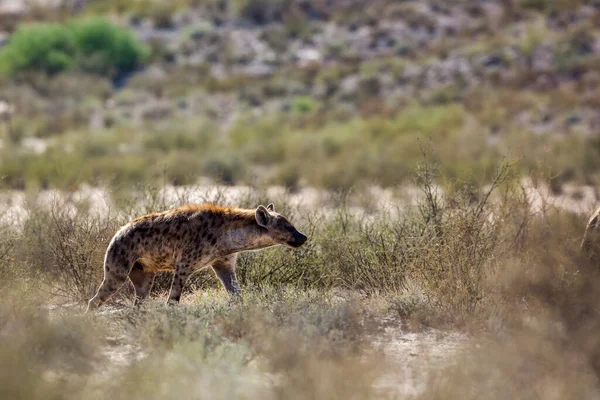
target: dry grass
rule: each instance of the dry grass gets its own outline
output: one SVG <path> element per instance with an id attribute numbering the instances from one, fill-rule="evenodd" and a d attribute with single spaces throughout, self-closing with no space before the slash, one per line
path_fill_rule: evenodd
<path id="1" fill-rule="evenodd" d="M 213 279 L 205 275 L 177 308 L 163 305 L 168 279 L 158 285 L 153 298 L 139 310 L 114 303 L 96 315 L 81 316 L 79 308 L 47 307 L 56 300 L 55 290 L 80 304 L 98 282 L 105 242 L 127 214 L 159 210 L 171 205 L 152 191 L 122 213 L 95 217 L 84 209 L 67 209 L 63 203 L 33 209 L 21 231 L 14 231 L 5 242 L 10 262 L 0 263 L 0 273 L 6 280 L 0 288 L 5 301 L 0 307 L 0 336 L 7 344 L 0 353 L 3 376 L 0 389 L 16 398 L 161 398 L 175 396 L 190 398 L 394 398 L 412 396 L 416 398 L 594 398 L 599 395 L 600 353 L 597 299 L 600 294 L 600 275 L 595 264 L 578 249 L 586 218 L 549 207 L 533 212 L 530 199 L 511 176 L 509 167 L 499 167 L 495 184 L 485 189 L 455 183 L 438 193 L 433 184 L 435 169 L 425 164 L 415 180 L 425 193 L 418 207 L 390 211 L 381 215 L 354 215 L 342 196 L 335 214 L 279 203 L 292 220 L 310 234 L 310 244 L 298 251 L 275 249 L 241 256 L 239 271 L 245 294 L 242 302 L 232 301 Z M 387 331 L 413 330 L 418 337 L 428 326 L 469 333 L 464 346 L 446 358 L 414 358 L 408 367 L 386 352 Z M 416 365 L 427 372 L 409 394 L 403 385 L 415 378 Z M 259 197 L 248 196 L 243 205 L 265 202 Z M 394 377 L 398 384 L 380 385 Z"/>

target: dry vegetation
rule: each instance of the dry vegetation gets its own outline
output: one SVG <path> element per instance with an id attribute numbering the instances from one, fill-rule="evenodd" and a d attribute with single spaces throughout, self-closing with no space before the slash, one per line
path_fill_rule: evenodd
<path id="1" fill-rule="evenodd" d="M 11 399 L 253 399 L 399 399 L 595 399 L 600 397 L 600 240 L 585 253 L 580 248 L 587 216 L 566 211 L 521 183 L 524 176 L 549 185 L 555 194 L 570 184 L 600 185 L 599 117 L 600 9 L 595 0 L 424 1 L 222 0 L 100 0 L 49 9 L 39 5 L 0 29 L 0 189 L 20 190 L 28 200 L 41 189 L 62 190 L 62 195 L 45 202 L 28 201 L 22 220 L 0 213 L 0 397 Z M 319 187 L 331 195 L 318 207 L 252 192 L 235 205 L 249 207 L 274 202 L 310 240 L 300 249 L 275 248 L 241 255 L 237 266 L 244 301 L 231 300 L 208 269 L 192 275 L 179 307 L 164 306 L 172 275 L 160 275 L 147 304 L 133 309 L 133 289 L 121 290 L 101 312 L 83 316 L 84 307 L 102 279 L 103 255 L 114 232 L 131 217 L 193 201 L 232 202 L 220 193 L 199 196 L 183 190 L 206 178 L 226 184 L 283 185 L 293 194 Z M 84 184 L 111 192 L 110 209 L 100 213 L 88 202 L 69 196 Z M 411 183 L 421 192 L 415 204 L 395 198 L 381 210 L 371 189 L 375 184 L 401 194 Z M 175 201 L 163 196 L 160 186 L 183 189 Z M 441 348 L 446 337 L 457 337 L 449 348 Z M 431 146 L 423 163 L 423 138 Z"/>
<path id="2" fill-rule="evenodd" d="M 100 279 L 102 254 L 115 228 L 126 220 L 125 215 L 171 206 L 162 202 L 148 201 L 117 213 L 97 217 L 83 206 L 59 204 L 32 207 L 23 228 L 3 224 L 0 292 L 4 300 L 0 309 L 0 336 L 6 345 L 0 350 L 1 390 L 12 398 L 160 398 L 176 396 L 191 398 L 403 398 L 409 395 L 418 398 L 596 398 L 599 394 L 600 355 L 597 299 L 600 294 L 600 277 L 596 265 L 578 250 L 586 218 L 549 207 L 535 212 L 526 193 L 511 176 L 509 166 L 501 165 L 491 188 L 483 190 L 457 182 L 439 193 L 433 183 L 435 172 L 431 166 L 420 169 L 416 182 L 424 193 L 417 207 L 390 209 L 387 214 L 353 215 L 342 200 L 335 213 L 292 206 L 284 201 L 280 205 L 312 238 L 300 250 L 275 249 L 248 254 L 241 258 L 239 276 L 244 288 L 244 302 L 232 301 L 209 273 L 199 273 L 180 307 L 163 306 L 167 277 L 154 288 L 154 299 L 140 309 L 130 308 L 132 294 L 125 291 L 103 313 L 81 316 L 83 305 Z M 411 381 L 411 369 L 395 364 L 380 342 L 387 328 L 420 333 L 432 328 L 464 332 L 469 340 L 447 360 L 411 359 L 429 371 L 414 390 L 406 392 L 405 381 Z M 257 197 L 248 196 L 245 206 L 261 201 Z"/>

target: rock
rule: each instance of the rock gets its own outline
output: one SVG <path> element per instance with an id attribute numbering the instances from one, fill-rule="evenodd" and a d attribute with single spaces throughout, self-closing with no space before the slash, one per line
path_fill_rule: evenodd
<path id="1" fill-rule="evenodd" d="M 227 78 L 229 74 L 224 66 L 217 64 L 213 64 L 210 68 L 210 76 L 218 80 L 222 80 Z"/>
<path id="2" fill-rule="evenodd" d="M 21 145 L 25 150 L 30 151 L 34 153 L 39 155 L 45 153 L 48 147 L 48 140 L 34 137 L 26 137 L 21 140 Z"/>
<path id="3" fill-rule="evenodd" d="M 153 65 L 149 67 L 143 72 L 142 73 L 146 79 L 157 80 L 161 80 L 165 78 L 167 74 L 165 72 L 160 66 L 157 65 Z"/>
<path id="4" fill-rule="evenodd" d="M 296 51 L 295 57 L 299 66 L 303 67 L 314 64 L 320 64 L 322 60 L 321 53 L 317 49 L 313 48 L 304 48 Z"/>
<path id="5" fill-rule="evenodd" d="M 237 29 L 230 32 L 227 38 L 228 43 L 230 44 L 229 55 L 235 63 L 236 62 L 250 63 L 254 61 L 265 63 L 274 62 L 276 59 L 276 55 L 266 42 L 259 39 L 257 30 L 255 31 L 244 29 Z"/>
<path id="6" fill-rule="evenodd" d="M 157 101 L 145 107 L 141 114 L 142 118 L 145 120 L 157 121 L 162 120 L 169 117 L 173 113 L 173 109 L 172 105 L 168 102 L 164 101 Z"/>
<path id="7" fill-rule="evenodd" d="M 10 115 L 14 112 L 14 106 L 4 101 L 0 101 L 0 119 L 4 119 Z"/>
<path id="8" fill-rule="evenodd" d="M 554 55 L 554 51 L 550 46 L 546 45 L 541 45 L 536 47 L 533 51 L 531 55 L 531 68 L 536 72 L 547 72 L 553 70 Z"/>
<path id="9" fill-rule="evenodd" d="M 353 75 L 346 77 L 341 81 L 340 86 L 340 92 L 344 95 L 352 95 L 356 93 L 358 89 L 360 82 L 360 78 L 356 75 Z"/>
<path id="10" fill-rule="evenodd" d="M 103 110 L 95 110 L 92 114 L 89 121 L 88 126 L 89 129 L 93 131 L 96 130 L 103 130 L 107 127 L 106 126 Z"/>
<path id="11" fill-rule="evenodd" d="M 504 9 L 501 5 L 493 2 L 485 2 L 481 4 L 481 5 L 488 28 L 495 31 L 499 28 L 501 24 L 505 14 Z"/>
<path id="12" fill-rule="evenodd" d="M 262 77 L 271 75 L 275 69 L 271 66 L 263 63 L 258 62 L 254 62 L 250 64 L 236 68 L 236 71 L 241 73 L 241 74 L 249 76 Z"/>

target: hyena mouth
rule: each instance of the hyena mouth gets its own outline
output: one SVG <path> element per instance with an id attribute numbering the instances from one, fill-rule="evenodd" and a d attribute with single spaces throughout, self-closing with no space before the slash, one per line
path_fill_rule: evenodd
<path id="1" fill-rule="evenodd" d="M 297 248 L 301 246 L 307 241 L 307 237 L 304 235 L 300 233 L 296 234 L 298 235 L 295 235 L 294 239 L 287 242 L 287 244 L 291 247 Z"/>

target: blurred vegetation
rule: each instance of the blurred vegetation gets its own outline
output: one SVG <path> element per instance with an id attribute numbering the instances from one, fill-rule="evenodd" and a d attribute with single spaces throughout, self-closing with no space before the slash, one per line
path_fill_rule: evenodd
<path id="1" fill-rule="evenodd" d="M 32 14 L 31 19 L 40 22 L 20 24 L 0 51 L 2 100 L 15 107 L 13 113 L 0 117 L 0 188 L 70 188 L 78 182 L 120 187 L 156 180 L 165 171 L 169 184 L 189 185 L 206 176 L 222 183 L 279 184 L 292 188 L 311 186 L 342 190 L 367 183 L 388 186 L 404 185 L 418 160 L 421 143 L 430 142 L 445 177 L 484 184 L 492 178 L 495 165 L 505 157 L 521 161 L 515 166 L 519 174 L 550 176 L 557 191 L 563 183 L 600 185 L 600 148 L 596 127 L 600 82 L 596 73 L 600 60 L 597 49 L 599 19 L 589 1 L 522 1 L 497 3 L 498 9 L 471 2 L 444 5 L 432 0 L 421 8 L 414 2 L 351 2 L 353 6 L 316 1 L 243 0 L 235 1 L 185 0 L 172 2 L 107 0 L 90 2 L 78 15 Z M 465 17 L 472 23 L 449 28 L 444 23 Z M 326 24 L 333 22 L 338 33 L 328 36 Z M 396 29 L 414 36 L 399 42 Z"/>
<path id="2" fill-rule="evenodd" d="M 538 174 L 552 176 L 560 182 L 576 181 L 587 184 L 599 183 L 600 176 L 600 142 L 594 137 L 551 138 L 529 134 L 518 126 L 504 125 L 502 134 L 486 133 L 510 112 L 522 112 L 510 103 L 519 92 L 506 92 L 488 99 L 479 94 L 479 103 L 469 101 L 465 104 L 435 105 L 410 104 L 384 119 L 377 116 L 355 117 L 342 122 L 321 121 L 319 110 L 307 111 L 308 103 L 304 99 L 299 103 L 305 110 L 294 114 L 258 118 L 248 115 L 233 124 L 227 136 L 223 137 L 215 125 L 204 119 L 193 119 L 164 126 L 148 123 L 142 129 L 117 126 L 98 131 L 74 130 L 67 134 L 44 138 L 47 148 L 42 154 L 37 154 L 17 143 L 8 143 L 0 152 L 0 175 L 5 177 L 0 185 L 13 188 L 48 187 L 68 188 L 80 181 L 102 186 L 123 186 L 156 180 L 166 170 L 168 181 L 176 185 L 191 184 L 203 175 L 228 184 L 251 182 L 282 184 L 293 187 L 299 184 L 334 189 L 347 188 L 367 182 L 393 186 L 408 182 L 411 169 L 420 159 L 419 145 L 428 142 L 435 151 L 435 160 L 448 178 L 481 183 L 491 179 L 496 164 L 507 155 L 519 162 L 515 168 L 523 175 Z M 535 101 L 552 101 L 552 95 L 532 95 Z M 490 142 L 498 135 L 502 135 L 500 145 Z M 48 128 L 41 127 L 40 134 L 48 135 Z M 36 136 L 35 131 L 26 132 L 24 136 Z M 17 126 L 15 120 L 11 129 L 24 129 Z M 32 128 L 31 120 L 25 125 Z"/>
<path id="3" fill-rule="evenodd" d="M 80 20 L 75 20 L 68 25 L 64 25 L 53 23 L 36 23 L 20 25 L 6 46 L 0 50 L 0 72 L 12 75 L 24 72 L 54 74 L 76 68 L 81 71 L 99 74 L 105 76 L 112 77 L 132 72 L 143 64 L 148 55 L 148 51 L 144 45 L 137 41 L 127 29 L 118 26 L 103 18 L 87 18 Z"/>

